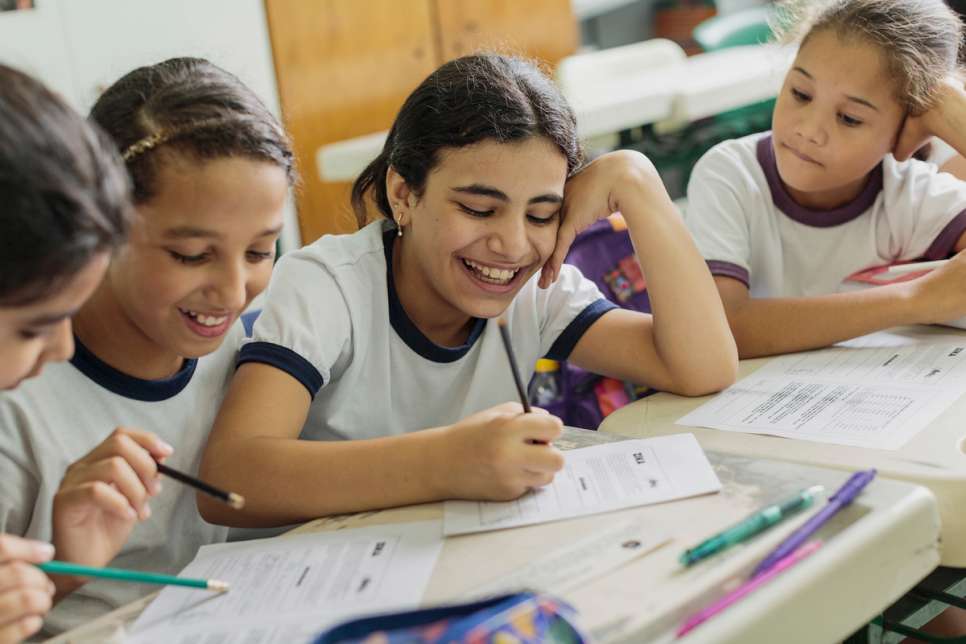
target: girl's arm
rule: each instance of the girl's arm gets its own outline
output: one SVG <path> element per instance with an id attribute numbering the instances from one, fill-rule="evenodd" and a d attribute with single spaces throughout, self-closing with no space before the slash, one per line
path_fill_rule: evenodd
<path id="1" fill-rule="evenodd" d="M 200 468 L 201 477 L 215 485 L 242 494 L 246 499 L 245 509 L 239 512 L 199 494 L 196 501 L 205 520 L 231 526 L 258 527 L 291 524 L 331 514 L 363 511 L 452 498 L 507 500 L 520 496 L 529 488 L 548 484 L 564 462 L 558 450 L 548 444 L 561 433 L 561 421 L 544 413 L 524 414 L 518 403 L 508 403 L 476 414 L 452 425 L 377 439 L 333 441 L 298 440 L 312 400 L 304 386 L 284 371 L 264 364 L 246 363 L 238 369 L 215 423 Z"/>
<path id="2" fill-rule="evenodd" d="M 715 278 L 741 357 L 749 358 L 814 349 L 898 325 L 943 322 L 966 316 L 966 253 L 960 252 L 944 267 L 916 280 L 868 289 L 863 291 L 797 298 L 751 298 L 747 287 L 738 280 L 720 276 Z M 965 240 L 960 239 L 956 251 L 962 250 Z"/>
<path id="3" fill-rule="evenodd" d="M 961 157 L 966 157 L 966 91 L 961 80 L 949 76 L 939 87 L 934 107 L 920 116 L 914 117 L 907 117 L 897 138 L 894 153 L 896 159 L 902 161 L 907 159 L 927 141 L 933 136 L 937 136 L 956 150 Z"/>
<path id="4" fill-rule="evenodd" d="M 556 273 L 576 234 L 598 219 L 618 210 L 624 216 L 646 281 L 654 316 L 623 310 L 610 311 L 591 326 L 574 348 L 571 358 L 581 368 L 685 395 L 700 395 L 719 390 L 733 383 L 737 372 L 737 350 L 710 273 L 652 164 L 642 155 L 624 150 L 601 156 L 569 181 L 565 191 L 565 211 L 555 252 L 549 264 L 551 276 L 544 275 L 544 284 Z"/>
<path id="5" fill-rule="evenodd" d="M 940 171 L 950 174 L 961 180 L 966 180 L 966 159 L 962 154 L 958 154 L 950 159 L 940 167 Z"/>

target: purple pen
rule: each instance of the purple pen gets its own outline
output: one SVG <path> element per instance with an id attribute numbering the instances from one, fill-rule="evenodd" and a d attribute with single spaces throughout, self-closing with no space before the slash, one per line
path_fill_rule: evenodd
<path id="1" fill-rule="evenodd" d="M 755 577 L 763 573 L 804 544 L 808 538 L 824 525 L 833 516 L 852 501 L 876 476 L 876 469 L 871 469 L 854 473 L 829 499 L 826 505 L 782 542 L 767 556 L 757 565 L 750 577 Z"/>

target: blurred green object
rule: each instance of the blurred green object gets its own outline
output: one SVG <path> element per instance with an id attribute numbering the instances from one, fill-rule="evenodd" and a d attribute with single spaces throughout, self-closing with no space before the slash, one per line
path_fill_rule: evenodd
<path id="1" fill-rule="evenodd" d="M 694 29 L 693 38 L 707 53 L 731 47 L 763 44 L 771 40 L 772 32 L 770 25 L 770 20 L 774 14 L 774 8 L 770 5 L 749 8 L 705 20 Z M 729 130 L 743 132 L 740 136 L 770 128 L 771 114 L 774 108 L 775 99 L 768 99 L 719 114 L 715 118 L 716 122 L 728 125 Z"/>
<path id="2" fill-rule="evenodd" d="M 769 99 L 726 111 L 709 118 L 693 122 L 680 131 L 666 134 L 657 134 L 651 126 L 646 126 L 642 139 L 636 147 L 650 158 L 658 169 L 672 198 L 684 197 L 693 166 L 704 153 L 719 142 L 770 129 L 775 99 Z M 707 53 L 731 47 L 764 44 L 771 39 L 769 20 L 775 10 L 770 6 L 761 6 L 707 19 L 694 28 L 693 35 L 695 40 Z"/>
<path id="3" fill-rule="evenodd" d="M 708 19 L 696 26 L 693 32 L 693 37 L 703 50 L 709 52 L 736 46 L 762 44 L 768 42 L 771 37 L 771 29 L 769 25 L 769 20 L 775 10 L 770 6 L 761 6 L 734 12 L 729 14 L 716 16 Z"/>

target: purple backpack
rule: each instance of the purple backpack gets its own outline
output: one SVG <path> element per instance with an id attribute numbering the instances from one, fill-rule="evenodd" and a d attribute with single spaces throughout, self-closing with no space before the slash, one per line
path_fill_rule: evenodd
<path id="1" fill-rule="evenodd" d="M 643 276 L 623 217 L 618 213 L 597 222 L 576 237 L 564 262 L 576 266 L 586 278 L 594 282 L 606 298 L 623 308 L 649 313 L 650 305 Z M 566 425 L 595 430 L 605 416 L 626 404 L 653 391 L 648 389 L 589 372 L 567 362 L 561 362 L 558 375 L 561 394 L 555 402 L 545 406 L 549 411 L 562 419 Z"/>

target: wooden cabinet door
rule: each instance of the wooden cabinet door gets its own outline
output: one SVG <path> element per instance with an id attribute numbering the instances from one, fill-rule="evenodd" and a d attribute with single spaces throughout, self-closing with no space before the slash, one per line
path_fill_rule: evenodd
<path id="1" fill-rule="evenodd" d="M 574 52 L 578 45 L 579 35 L 570 0 L 432 0 L 438 19 L 439 39 L 443 62 L 481 49 L 533 57 L 552 67 L 562 58 Z"/>
<path id="2" fill-rule="evenodd" d="M 431 0 L 265 0 L 283 115 L 293 141 L 304 184 L 297 196 L 302 243 L 309 243 L 325 233 L 351 232 L 357 229 L 349 204 L 350 183 L 321 182 L 316 164 L 316 152 L 321 145 L 387 129 L 407 95 L 438 65 Z"/>

